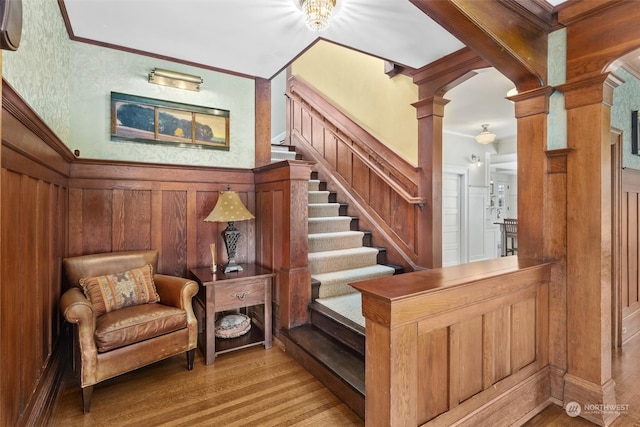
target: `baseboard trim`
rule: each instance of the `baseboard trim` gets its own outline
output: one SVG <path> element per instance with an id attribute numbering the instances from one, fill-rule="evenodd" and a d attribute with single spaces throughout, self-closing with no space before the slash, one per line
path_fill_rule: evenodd
<path id="1" fill-rule="evenodd" d="M 564 378 L 565 382 L 564 389 L 564 407 L 573 402 L 580 404 L 581 410 L 579 416 L 600 426 L 609 426 L 620 414 L 615 410 L 589 410 L 589 406 L 596 406 L 604 408 L 616 408 L 615 383 L 613 379 L 609 379 L 604 385 L 596 384 L 570 374 L 565 374 Z"/>
<path id="2" fill-rule="evenodd" d="M 504 390 L 496 396 L 475 409 L 470 408 L 475 398 L 482 399 L 482 392 L 456 407 L 454 411 L 462 415 L 465 411 L 470 411 L 458 419 L 449 411 L 423 425 L 427 427 L 445 426 L 470 427 L 518 426 L 522 424 L 540 412 L 550 404 L 550 385 L 549 368 L 545 367 L 512 387 Z"/>

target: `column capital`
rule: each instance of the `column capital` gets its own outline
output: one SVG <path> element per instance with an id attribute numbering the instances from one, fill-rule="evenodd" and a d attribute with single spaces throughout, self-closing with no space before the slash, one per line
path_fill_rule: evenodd
<path id="1" fill-rule="evenodd" d="M 562 91 L 565 95 L 565 108 L 568 110 L 594 104 L 604 104 L 608 106 L 613 106 L 613 99 L 614 89 L 623 83 L 622 79 L 612 73 L 603 73 L 571 81 L 557 87 L 558 90 Z"/>
<path id="2" fill-rule="evenodd" d="M 415 107 L 417 111 L 417 118 L 421 119 L 432 116 L 444 117 L 444 108 L 446 104 L 450 102 L 450 101 L 441 96 L 435 95 L 434 96 L 422 99 L 410 105 Z"/>

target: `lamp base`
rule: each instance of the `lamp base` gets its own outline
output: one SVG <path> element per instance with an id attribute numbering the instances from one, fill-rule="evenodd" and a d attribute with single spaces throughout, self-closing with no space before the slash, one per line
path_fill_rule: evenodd
<path id="1" fill-rule="evenodd" d="M 224 273 L 234 272 L 236 271 L 240 272 L 244 270 L 241 265 L 234 262 L 236 261 L 231 261 L 224 265 L 223 264 L 223 269 Z"/>

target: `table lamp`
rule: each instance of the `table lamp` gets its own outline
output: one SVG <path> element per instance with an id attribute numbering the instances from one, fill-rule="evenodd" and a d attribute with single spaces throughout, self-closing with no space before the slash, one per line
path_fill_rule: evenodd
<path id="1" fill-rule="evenodd" d="M 228 258 L 228 262 L 223 267 L 224 274 L 235 271 L 243 271 L 242 267 L 235 262 L 236 248 L 240 235 L 240 231 L 234 227 L 234 221 L 241 221 L 256 218 L 247 209 L 243 204 L 236 192 L 231 191 L 228 186 L 228 190 L 220 193 L 218 200 L 215 206 L 204 221 L 211 222 L 228 222 L 226 229 L 221 234 L 223 238 L 227 252 Z"/>

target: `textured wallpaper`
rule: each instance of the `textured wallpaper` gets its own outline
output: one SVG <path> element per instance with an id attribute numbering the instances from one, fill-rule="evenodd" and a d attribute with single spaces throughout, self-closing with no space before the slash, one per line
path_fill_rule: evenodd
<path id="1" fill-rule="evenodd" d="M 68 75 L 69 53 L 69 39 L 56 0 L 23 0 L 23 28 L 20 46 L 16 52 L 3 51 L 2 72 L 5 79 L 22 97 L 62 141 L 69 142 L 69 84 Z"/>
<path id="2" fill-rule="evenodd" d="M 87 44 L 70 41 L 56 0 L 23 0 L 24 25 L 21 44 L 17 52 L 3 52 L 3 76 L 54 132 L 72 151 L 78 149 L 82 158 L 135 161 L 157 163 L 249 168 L 254 167 L 255 129 L 255 86 L 253 80 Z M 230 151 L 225 151 L 157 145 L 152 144 L 110 141 L 110 95 L 112 91 L 152 98 L 230 110 Z M 199 75 L 205 80 L 200 92 L 185 91 L 147 83 L 147 74 L 155 67 Z"/>
<path id="3" fill-rule="evenodd" d="M 636 169 L 640 169 L 640 156 L 631 154 L 631 115 L 633 110 L 640 110 L 640 81 L 624 70 L 619 68 L 615 73 L 618 77 L 622 78 L 625 82 L 614 90 L 614 104 L 611 111 L 611 126 L 623 130 L 623 167 Z"/>
<path id="4" fill-rule="evenodd" d="M 80 157 L 89 158 L 192 165 L 254 168 L 255 126 L 255 86 L 253 80 L 196 68 L 148 57 L 81 43 L 72 42 L 70 52 L 70 118 L 71 129 L 69 143 L 71 150 L 80 150 Z M 112 91 L 144 97 L 222 109 L 230 111 L 230 151 L 192 148 L 183 148 L 157 144 L 111 141 L 111 112 L 110 95 Z M 148 83 L 148 73 L 156 67 L 198 75 L 205 79 L 199 92 L 177 89 Z"/>
<path id="5" fill-rule="evenodd" d="M 548 130 L 548 138 L 547 145 L 548 149 L 559 149 L 567 147 L 567 131 L 566 122 L 567 116 L 564 101 L 564 93 L 556 91 L 551 95 L 549 103 Z M 549 34 L 548 41 L 548 86 L 554 86 L 566 83 L 566 30 L 562 29 Z"/>

